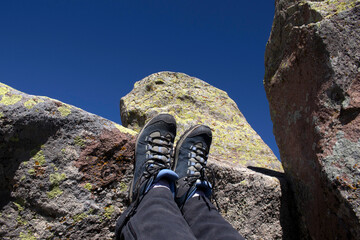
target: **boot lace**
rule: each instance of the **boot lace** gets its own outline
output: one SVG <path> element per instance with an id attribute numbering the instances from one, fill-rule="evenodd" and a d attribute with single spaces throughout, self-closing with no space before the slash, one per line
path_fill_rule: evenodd
<path id="1" fill-rule="evenodd" d="M 135 188 L 139 189 L 141 185 L 145 185 L 144 189 L 148 189 L 152 183 L 156 176 L 159 171 L 163 169 L 170 169 L 171 159 L 172 154 L 173 150 L 173 144 L 170 136 L 162 136 L 159 132 L 155 132 L 145 138 L 145 142 L 147 142 L 146 149 L 146 157 L 147 161 L 145 163 L 145 169 L 140 179 L 136 184 Z M 140 194 L 138 191 L 134 206 L 131 211 L 127 214 L 126 219 L 129 219 L 133 215 L 134 215 L 136 211 L 139 204 L 146 193 Z"/>
<path id="2" fill-rule="evenodd" d="M 170 169 L 172 150 L 173 152 L 173 144 L 170 136 L 163 136 L 156 132 L 146 137 L 145 140 L 148 144 L 146 146 L 146 158 L 147 160 L 144 174 L 146 178 L 151 176 L 162 169 Z"/>
<path id="3" fill-rule="evenodd" d="M 203 147 L 201 142 L 190 147 L 190 151 L 189 156 L 187 176 L 185 180 L 188 182 L 189 186 L 193 186 L 194 184 L 198 184 L 205 183 L 207 188 L 212 191 L 212 198 L 215 202 L 219 211 L 220 208 L 216 198 L 215 191 L 215 174 L 212 168 L 207 166 L 208 153 L 208 149 Z M 190 195 L 190 192 L 186 193 Z"/>

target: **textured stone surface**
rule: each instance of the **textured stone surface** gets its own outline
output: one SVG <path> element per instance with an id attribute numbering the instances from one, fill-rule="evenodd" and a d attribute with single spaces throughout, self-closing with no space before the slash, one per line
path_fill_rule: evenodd
<path id="1" fill-rule="evenodd" d="M 262 168 L 250 167 L 249 168 L 229 166 L 225 160 L 213 159 L 209 157 L 209 164 L 214 170 L 217 181 L 215 192 L 215 196 L 219 203 L 222 215 L 247 239 L 288 239 L 294 240 L 299 239 L 298 219 L 296 213 L 292 194 L 288 187 L 288 184 L 283 173 Z"/>
<path id="2" fill-rule="evenodd" d="M 160 112 L 169 113 L 175 116 L 178 124 L 178 137 L 189 127 L 196 124 L 207 124 L 212 130 L 214 136 L 211 151 L 211 156 L 225 159 L 234 166 L 249 166 L 269 168 L 278 171 L 282 171 L 282 167 L 280 163 L 266 144 L 262 140 L 258 134 L 253 130 L 239 110 L 235 102 L 223 91 L 214 87 L 203 81 L 185 74 L 170 72 L 159 72 L 151 75 L 136 83 L 133 90 L 127 95 L 121 99 L 121 119 L 124 126 L 134 130 L 139 131 L 144 124 L 146 119 L 148 119 Z"/>
<path id="3" fill-rule="evenodd" d="M 73 106 L 45 97 L 31 96 L 15 90 L 5 85 L 0 84 L 0 199 L 0 239 L 112 239 L 116 219 L 128 204 L 127 191 L 132 175 L 132 171 L 135 135 L 133 131 L 95 115 L 86 112 Z M 296 226 L 291 208 L 291 197 L 288 193 L 287 184 L 282 173 L 260 168 L 233 167 L 231 162 L 210 157 L 209 162 L 213 168 L 217 182 L 216 194 L 223 216 L 248 239 L 295 239 L 289 236 L 296 236 Z"/>
<path id="4" fill-rule="evenodd" d="M 359 1 L 302 1 L 278 0 L 276 4 L 276 9 L 272 31 L 266 49 L 265 61 L 266 69 L 264 84 L 269 102 L 275 135 L 285 172 L 294 188 L 298 209 L 302 216 L 303 238 L 322 239 L 360 239 L 360 161 L 360 73 L 360 5 Z"/>
<path id="5" fill-rule="evenodd" d="M 134 132 L 119 125 L 70 105 L 49 98 L 27 95 L 17 91 L 5 85 L 0 84 L 0 226 L 0 239 L 112 239 L 115 219 L 128 203 L 126 198 L 127 194 L 127 185 L 131 178 L 133 156 L 135 137 Z"/>

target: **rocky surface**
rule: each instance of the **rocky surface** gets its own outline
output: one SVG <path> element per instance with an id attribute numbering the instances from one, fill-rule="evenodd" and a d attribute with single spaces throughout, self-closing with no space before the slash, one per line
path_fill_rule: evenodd
<path id="1" fill-rule="evenodd" d="M 282 171 L 282 166 L 270 149 L 262 140 L 258 134 L 253 130 L 239 110 L 235 102 L 224 91 L 220 90 L 201 80 L 182 73 L 166 72 L 160 72 L 151 75 L 138 82 L 135 83 L 134 88 L 131 92 L 121 99 L 120 107 L 122 124 L 126 127 L 139 131 L 144 124 L 146 120 L 157 114 L 162 112 L 171 114 L 175 117 L 178 124 L 178 137 L 189 127 L 196 124 L 206 124 L 212 129 L 214 137 L 211 149 L 211 154 L 213 158 L 218 158 L 226 161 L 234 166 L 247 166 L 262 167 L 278 171 Z"/>
<path id="2" fill-rule="evenodd" d="M 127 203 L 127 184 L 131 178 L 133 156 L 135 137 L 134 132 L 119 125 L 70 105 L 45 97 L 32 96 L 17 91 L 0 83 L 0 191 L 1 207 L 0 220 L 0 239 L 7 239 L 110 239 L 113 235 L 115 218 L 124 208 Z"/>
<path id="3" fill-rule="evenodd" d="M 135 132 L 95 115 L 86 112 L 73 106 L 45 97 L 33 96 L 17 91 L 6 85 L 0 84 L 0 190 L 1 197 L 0 214 L 0 239 L 113 239 L 116 219 L 129 203 L 127 197 L 127 190 L 132 177 L 132 172 Z M 221 212 L 239 232 L 249 239 L 294 239 L 289 236 L 296 236 L 296 224 L 292 223 L 291 200 L 287 185 L 282 173 L 261 168 L 246 168 L 235 166 L 232 162 L 211 158 L 210 163 L 214 170 L 217 181 L 216 195 L 221 208 Z"/>
<path id="4" fill-rule="evenodd" d="M 281 159 L 286 174 L 295 192 L 296 201 L 302 221 L 302 238 L 321 239 L 360 239 L 360 134 L 360 72 L 360 2 L 352 0 L 301 1 L 287 0 L 277 0 L 273 27 L 266 49 L 265 60 L 266 70 L 264 83 L 269 102 L 276 140 L 280 150 Z"/>

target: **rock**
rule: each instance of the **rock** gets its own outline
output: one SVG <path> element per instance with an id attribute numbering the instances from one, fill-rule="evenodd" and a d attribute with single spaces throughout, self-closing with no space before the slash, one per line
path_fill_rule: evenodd
<path id="1" fill-rule="evenodd" d="M 286 174 L 294 191 L 297 205 L 302 221 L 302 238 L 323 239 L 360 239 L 360 167 L 359 163 L 360 155 L 360 72 L 360 2 L 355 0 L 337 1 L 304 1 L 278 0 L 271 34 L 266 48 L 265 61 L 266 68 L 264 84 L 269 102 L 276 140 L 280 150 L 281 160 Z"/>
<path id="2" fill-rule="evenodd" d="M 211 150 L 212 157 L 221 159 L 225 159 L 234 166 L 247 166 L 262 167 L 278 171 L 282 171 L 282 166 L 270 149 L 262 140 L 258 134 L 253 130 L 239 110 L 235 102 L 224 91 L 220 90 L 201 80 L 182 73 L 166 72 L 160 72 L 151 75 L 138 82 L 135 83 L 134 88 L 131 92 L 121 99 L 120 105 L 121 119 L 124 126 L 139 132 L 146 120 L 159 113 L 169 113 L 175 116 L 178 126 L 178 130 L 177 139 L 189 127 L 196 124 L 207 124 L 212 130 L 214 135 Z"/>
<path id="3" fill-rule="evenodd" d="M 114 237 L 115 221 L 128 205 L 128 187 L 132 177 L 134 155 L 135 132 L 95 115 L 86 112 L 73 106 L 45 97 L 34 96 L 19 92 L 4 84 L 0 84 L 0 191 L 1 195 L 0 216 L 0 239 L 110 239 Z M 289 236 L 296 236 L 296 228 L 291 210 L 291 199 L 283 173 L 261 168 L 247 168 L 236 166 L 231 162 L 210 157 L 209 163 L 213 169 L 216 180 L 216 197 L 223 215 L 247 239 L 294 239 Z"/>
<path id="4" fill-rule="evenodd" d="M 215 171 L 218 184 L 217 197 L 224 216 L 247 239 L 293 239 L 297 234 L 296 218 L 292 210 L 291 194 L 288 190 L 286 181 L 282 174 L 282 168 L 279 162 L 268 147 L 250 126 L 235 104 L 224 91 L 218 89 L 201 80 L 182 73 L 166 72 L 159 72 L 151 75 L 136 83 L 133 90 L 120 100 L 121 117 L 123 125 L 136 131 L 140 130 L 147 120 L 159 113 L 169 113 L 175 116 L 178 126 L 177 140 L 188 127 L 197 124 L 205 124 L 211 127 L 213 134 L 213 141 L 209 158 L 209 163 Z"/>
<path id="5" fill-rule="evenodd" d="M 117 217 L 124 209 L 128 203 L 127 198 L 127 186 L 132 177 L 132 169 L 135 138 L 135 132 L 102 118 L 84 111 L 75 107 L 46 97 L 32 96 L 20 92 L 0 83 L 0 210 L 0 239 L 7 239 L 91 239 L 96 238 L 109 239 L 114 237 L 114 224 Z"/>

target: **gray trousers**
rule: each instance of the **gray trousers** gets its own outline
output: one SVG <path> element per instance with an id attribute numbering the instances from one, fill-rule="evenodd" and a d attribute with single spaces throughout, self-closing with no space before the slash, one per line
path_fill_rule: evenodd
<path id="1" fill-rule="evenodd" d="M 167 188 L 153 188 L 146 194 L 136 209 L 136 211 L 132 211 L 132 205 L 121 215 L 117 222 L 116 229 L 116 240 L 128 240 L 132 239 L 147 240 L 160 240 L 164 239 L 181 240 L 189 240 L 196 239 L 205 240 L 244 239 L 218 212 L 211 202 L 205 197 L 193 197 L 186 202 L 182 210 L 180 210 L 174 201 L 172 193 Z"/>

